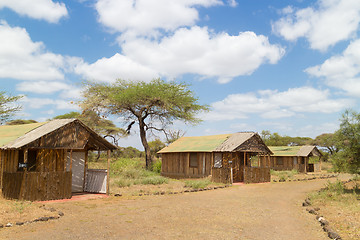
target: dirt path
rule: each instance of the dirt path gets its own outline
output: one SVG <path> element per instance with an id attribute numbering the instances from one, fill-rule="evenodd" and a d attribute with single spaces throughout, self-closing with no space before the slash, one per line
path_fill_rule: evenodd
<path id="1" fill-rule="evenodd" d="M 64 212 L 65 216 L 60 219 L 49 222 L 39 222 L 24 226 L 5 229 L 0 230 L 0 239 L 114 239 L 262 239 L 273 239 L 313 240 L 328 239 L 313 216 L 307 213 L 301 206 L 307 192 L 321 188 L 328 180 L 314 180 L 303 182 L 252 184 L 210 191 L 175 195 L 137 197 L 133 199 L 112 198 L 91 200 L 84 201 L 46 204 Z"/>

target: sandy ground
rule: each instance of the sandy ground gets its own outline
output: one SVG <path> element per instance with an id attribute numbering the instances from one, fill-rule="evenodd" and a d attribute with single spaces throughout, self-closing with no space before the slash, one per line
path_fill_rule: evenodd
<path id="1" fill-rule="evenodd" d="M 186 193 L 179 195 L 148 196 L 129 198 L 117 197 L 73 202 L 49 203 L 48 206 L 64 212 L 65 216 L 59 219 L 48 222 L 39 222 L 24 226 L 0 229 L 0 239 L 138 239 L 272 239 L 315 240 L 328 239 L 313 215 L 307 213 L 301 205 L 308 192 L 321 188 L 329 180 L 312 180 L 312 181 L 278 183 L 252 184 L 208 191 L 192 193 Z"/>

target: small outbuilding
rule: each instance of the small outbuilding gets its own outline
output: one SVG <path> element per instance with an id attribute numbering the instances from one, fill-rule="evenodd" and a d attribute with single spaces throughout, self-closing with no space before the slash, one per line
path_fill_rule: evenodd
<path id="1" fill-rule="evenodd" d="M 226 183 L 239 182 L 251 183 L 252 182 L 270 182 L 270 159 L 269 155 L 273 153 L 270 150 L 264 143 L 259 135 L 253 132 L 238 132 L 240 133 L 218 135 L 194 137 L 182 137 L 157 153 L 161 153 L 162 163 L 162 170 L 161 175 L 174 178 L 199 178 L 211 176 L 213 181 Z"/>
<path id="2" fill-rule="evenodd" d="M 109 193 L 109 158 L 108 161 L 108 169 L 104 170 L 92 170 L 87 168 L 88 158 L 88 151 L 94 150 L 99 151 L 108 151 L 108 158 L 111 151 L 118 148 L 112 144 L 89 128 L 80 121 L 76 119 L 60 119 L 47 122 L 18 125 L 8 125 L 0 126 L 0 181 L 2 194 L 5 198 L 35 201 L 42 200 L 49 200 L 71 198 L 73 192 L 92 192 Z"/>
<path id="3" fill-rule="evenodd" d="M 308 172 L 321 171 L 321 160 L 322 154 L 316 146 L 269 146 L 270 149 L 274 154 L 270 157 L 271 161 L 271 169 L 278 170 L 290 170 L 294 169 L 300 172 Z M 312 161 L 310 162 L 311 157 Z"/>

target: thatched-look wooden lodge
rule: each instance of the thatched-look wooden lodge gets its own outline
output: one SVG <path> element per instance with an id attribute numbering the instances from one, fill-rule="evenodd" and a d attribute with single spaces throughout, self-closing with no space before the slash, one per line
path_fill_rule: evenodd
<path id="1" fill-rule="evenodd" d="M 87 166 L 88 151 L 92 150 L 109 151 L 117 148 L 97 134 L 78 120 L 74 119 L 62 119 L 47 122 L 18 125 L 10 125 L 0 126 L 0 181 L 2 194 L 5 198 L 14 199 L 28 200 L 32 201 L 71 198 L 73 192 L 81 192 L 85 191 L 94 192 L 108 192 L 108 169 L 103 171 L 91 171 Z"/>
<path id="2" fill-rule="evenodd" d="M 300 172 L 308 172 L 321 171 L 321 161 L 322 153 L 318 150 L 316 146 L 269 146 L 270 150 L 275 154 L 271 156 L 271 168 L 275 170 L 290 170 L 294 169 Z M 311 157 L 317 158 L 317 163 L 308 163 Z"/>
<path id="3" fill-rule="evenodd" d="M 270 160 L 269 155 L 272 153 L 262 140 L 258 134 L 253 132 L 238 132 L 240 133 L 195 137 L 182 137 L 157 153 L 161 153 L 162 163 L 162 175 L 174 178 L 197 178 L 206 177 L 211 175 L 213 181 L 226 183 L 235 182 L 243 182 L 247 183 L 254 182 L 270 182 Z M 257 167 L 251 165 L 255 160 Z"/>

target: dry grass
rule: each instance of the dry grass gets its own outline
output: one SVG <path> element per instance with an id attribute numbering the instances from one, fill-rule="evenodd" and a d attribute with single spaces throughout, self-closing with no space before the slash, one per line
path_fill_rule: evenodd
<path id="1" fill-rule="evenodd" d="M 360 239 L 360 191 L 359 189 L 360 185 L 360 181 L 356 180 L 345 184 L 339 181 L 332 184 L 328 184 L 327 188 L 324 190 L 310 195 L 313 205 L 319 207 L 320 207 L 320 214 L 322 215 L 329 221 L 332 228 L 339 233 L 340 236 L 344 239 Z"/>
<path id="2" fill-rule="evenodd" d="M 37 218 L 42 217 L 49 216 L 53 216 L 54 214 L 40 207 L 42 204 L 37 203 L 33 203 L 28 201 L 6 200 L 0 196 L 0 224 L 6 225 L 8 223 L 16 224 L 14 223 L 19 222 L 31 221 Z"/>

